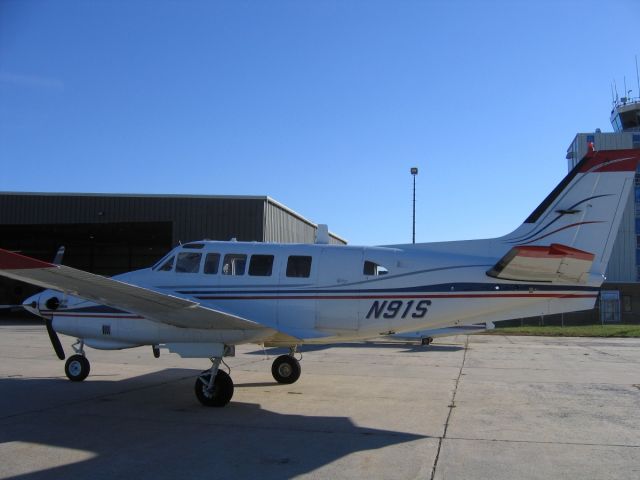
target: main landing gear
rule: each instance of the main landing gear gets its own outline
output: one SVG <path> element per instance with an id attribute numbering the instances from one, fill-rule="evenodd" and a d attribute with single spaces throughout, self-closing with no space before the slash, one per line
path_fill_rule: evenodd
<path id="1" fill-rule="evenodd" d="M 421 345 L 424 346 L 430 345 L 433 341 L 434 340 L 433 337 L 425 337 L 421 339 Z"/>
<path id="2" fill-rule="evenodd" d="M 234 384 L 229 374 L 219 368 L 225 355 L 233 355 L 233 347 L 225 346 L 222 355 L 210 358 L 212 365 L 210 369 L 204 371 L 197 377 L 194 388 L 197 399 L 205 406 L 222 407 L 229 403 L 234 393 Z M 298 346 L 291 346 L 288 354 L 277 357 L 272 363 L 272 375 L 277 382 L 283 384 L 291 384 L 296 382 L 301 374 L 301 367 L 299 361 L 295 356 Z M 69 380 L 76 382 L 83 381 L 90 374 L 90 364 L 85 355 L 84 348 L 84 342 L 81 338 L 72 347 L 76 353 L 65 362 L 65 372 Z M 154 356 L 158 356 L 159 350 L 154 346 Z"/>
<path id="3" fill-rule="evenodd" d="M 272 375 L 277 382 L 283 384 L 291 384 L 296 382 L 299 378 L 301 374 L 301 367 L 299 361 L 294 357 L 298 346 L 291 346 L 289 355 L 281 355 L 275 359 L 272 365 Z"/>
<path id="4" fill-rule="evenodd" d="M 69 380 L 76 382 L 82 381 L 90 374 L 90 364 L 84 353 L 84 342 L 79 339 L 72 347 L 76 353 L 76 354 L 68 358 L 65 364 L 65 373 Z"/>
<path id="5" fill-rule="evenodd" d="M 205 406 L 218 407 L 222 407 L 229 403 L 234 393 L 234 386 L 231 377 L 225 372 L 219 369 L 223 356 L 229 352 L 229 347 L 225 347 L 224 355 L 220 357 L 211 357 L 212 367 L 208 370 L 203 371 L 196 380 L 195 385 L 195 393 L 198 400 Z"/>
<path id="6" fill-rule="evenodd" d="M 202 405 L 212 407 L 223 407 L 229 403 L 234 393 L 234 386 L 231 377 L 224 371 L 219 368 L 224 356 L 228 355 L 230 351 L 230 347 L 226 346 L 222 356 L 210 358 L 212 365 L 210 369 L 202 372 L 196 380 L 194 388 L 196 396 Z M 299 379 L 301 372 L 300 362 L 294 357 L 298 346 L 291 346 L 289 354 L 280 356 L 275 359 L 272 365 L 272 375 L 277 382 L 283 384 L 291 384 L 295 382 Z"/>

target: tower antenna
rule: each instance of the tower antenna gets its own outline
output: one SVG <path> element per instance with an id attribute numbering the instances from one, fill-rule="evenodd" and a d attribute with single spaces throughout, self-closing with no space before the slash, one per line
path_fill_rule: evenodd
<path id="1" fill-rule="evenodd" d="M 615 98 L 614 94 L 613 83 L 610 84 L 612 99 L 612 105 L 616 106 L 615 105 Z"/>
<path id="2" fill-rule="evenodd" d="M 640 77 L 638 74 L 638 57 L 636 54 L 636 82 L 638 82 L 638 98 L 640 98 Z"/>

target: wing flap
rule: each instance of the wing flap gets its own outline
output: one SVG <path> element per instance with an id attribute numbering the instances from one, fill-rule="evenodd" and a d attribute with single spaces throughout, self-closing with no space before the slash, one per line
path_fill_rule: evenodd
<path id="1" fill-rule="evenodd" d="M 590 253 L 560 244 L 552 244 L 548 246 L 515 246 L 486 273 L 490 276 L 501 279 L 540 282 L 553 282 L 586 283 L 595 255 Z"/>
<path id="2" fill-rule="evenodd" d="M 199 303 L 109 278 L 104 277 L 66 266 L 47 263 L 0 249 L 0 275 L 49 289 L 57 290 L 70 295 L 81 297 L 100 304 L 128 311 L 154 321 L 187 328 L 250 330 L 264 328 L 264 326 L 252 321 L 221 311 L 201 306 Z"/>

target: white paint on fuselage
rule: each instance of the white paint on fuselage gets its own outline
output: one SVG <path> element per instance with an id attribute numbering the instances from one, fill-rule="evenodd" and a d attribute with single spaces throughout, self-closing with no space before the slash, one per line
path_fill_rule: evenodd
<path id="1" fill-rule="evenodd" d="M 300 338 L 299 343 L 322 343 L 369 338 L 380 334 L 460 325 L 592 308 L 596 293 L 576 290 L 567 284 L 566 290 L 538 290 L 523 282 L 520 290 L 518 283 L 489 277 L 485 274 L 510 247 L 498 240 L 471 241 L 474 253 L 491 252 L 489 256 L 449 254 L 439 248 L 361 247 L 322 245 L 202 241 L 202 248 L 192 249 L 186 245 L 175 248 L 165 259 L 184 251 L 202 254 L 200 273 L 184 273 L 146 269 L 115 276 L 117 280 L 198 302 L 203 306 L 233 314 L 261 324 L 266 328 L 250 331 L 230 330 L 186 329 L 156 322 L 125 313 L 108 313 L 109 309 L 89 315 L 77 310 L 98 306 L 71 296 L 53 318 L 56 331 L 81 338 L 105 338 L 102 327 L 109 325 L 109 339 L 136 344 L 155 344 L 177 342 L 220 342 L 230 344 L 268 342 L 277 331 Z M 222 259 L 227 254 L 247 254 L 245 275 L 201 274 L 206 253 L 219 253 Z M 286 275 L 287 259 L 290 255 L 312 256 L 310 277 L 290 277 Z M 274 255 L 271 276 L 253 276 L 248 274 L 251 255 Z M 383 275 L 364 275 L 364 261 L 374 262 L 389 271 Z M 464 251 L 462 242 L 453 242 L 455 251 Z M 557 295 L 578 296 L 557 301 Z"/>

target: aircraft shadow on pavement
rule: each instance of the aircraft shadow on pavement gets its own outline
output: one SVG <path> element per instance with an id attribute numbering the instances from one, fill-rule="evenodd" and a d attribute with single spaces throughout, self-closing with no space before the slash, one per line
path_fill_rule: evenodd
<path id="1" fill-rule="evenodd" d="M 201 407 L 189 387 L 197 371 L 183 369 L 169 369 L 119 381 L 89 379 L 82 383 L 73 383 L 61 378 L 0 378 L 0 472 L 0 477 L 17 479 L 102 478 L 208 478 L 289 478 L 310 472 L 352 454 L 410 442 L 428 437 L 415 434 L 357 426 L 348 417 L 285 414 L 263 409 L 258 404 L 234 402 L 222 409 Z"/>
<path id="2" fill-rule="evenodd" d="M 417 343 L 377 341 L 368 341 L 368 342 L 334 344 L 317 344 L 319 345 L 308 344 L 302 345 L 299 350 L 302 353 L 320 351 L 335 348 L 378 349 L 390 349 L 398 351 L 398 353 L 414 353 L 447 352 L 460 351 L 465 349 L 464 345 L 456 344 L 433 344 L 426 346 L 421 345 Z M 289 353 L 289 348 L 274 347 L 263 349 L 261 348 L 253 351 L 243 352 L 243 355 L 264 355 L 265 351 L 270 356 L 276 356 Z"/>

